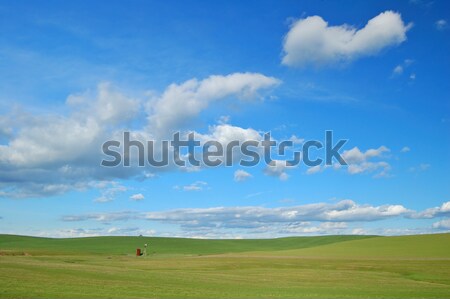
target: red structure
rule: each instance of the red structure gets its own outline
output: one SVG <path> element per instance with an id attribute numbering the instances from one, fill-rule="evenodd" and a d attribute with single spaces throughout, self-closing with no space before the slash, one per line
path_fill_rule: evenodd
<path id="1" fill-rule="evenodd" d="M 142 249 L 138 248 L 136 250 L 136 256 L 141 256 L 141 250 Z"/>

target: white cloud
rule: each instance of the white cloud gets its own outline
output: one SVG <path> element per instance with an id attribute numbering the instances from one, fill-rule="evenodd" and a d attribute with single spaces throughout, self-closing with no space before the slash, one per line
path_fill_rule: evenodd
<path id="1" fill-rule="evenodd" d="M 450 201 L 446 202 L 444 202 L 440 207 L 436 207 L 430 208 L 420 212 L 414 213 L 410 215 L 410 218 L 421 219 L 429 219 L 439 217 L 443 217 L 450 216 Z"/>
<path id="2" fill-rule="evenodd" d="M 378 162 L 365 162 L 357 164 L 353 164 L 349 165 L 347 169 L 350 174 L 358 174 L 366 172 L 373 172 L 381 169 L 381 171 L 374 176 L 376 177 L 380 177 L 387 176 L 390 169 L 391 169 L 390 165 L 386 162 L 382 161 Z"/>
<path id="3" fill-rule="evenodd" d="M 73 215 L 64 216 L 61 220 L 67 222 L 96 221 L 105 224 L 113 222 L 123 222 L 133 220 L 146 220 L 163 224 L 176 225 L 182 230 L 182 235 L 210 237 L 241 235 L 270 236 L 310 234 L 378 234 L 385 235 L 414 234 L 428 232 L 432 232 L 431 227 L 427 229 L 401 229 L 377 227 L 372 226 L 369 230 L 362 228 L 363 224 L 367 222 L 379 221 L 401 217 L 408 219 L 450 217 L 450 202 L 444 202 L 441 206 L 417 212 L 397 204 L 390 204 L 377 206 L 357 203 L 351 200 L 342 200 L 335 203 L 320 203 L 308 204 L 286 207 L 279 207 L 269 208 L 258 206 L 217 207 L 203 208 L 185 208 L 165 211 L 137 212 L 130 211 Z M 434 223 L 432 229 L 448 229 L 448 218 Z"/>
<path id="4" fill-rule="evenodd" d="M 103 196 L 101 196 L 96 198 L 95 197 L 94 202 L 101 203 L 105 203 L 113 201 L 114 199 L 109 197 Z"/>
<path id="5" fill-rule="evenodd" d="M 117 182 L 111 181 L 113 182 L 107 182 L 104 181 L 93 184 L 93 187 L 99 188 L 101 193 L 101 196 L 94 199 L 94 202 L 100 203 L 104 203 L 113 201 L 118 193 L 124 192 L 127 191 L 127 188 Z"/>
<path id="6" fill-rule="evenodd" d="M 226 76 L 214 75 L 200 81 L 196 79 L 192 79 L 180 84 L 173 84 L 168 87 L 161 96 L 153 101 L 149 107 L 150 111 L 149 122 L 150 120 L 150 126 L 154 132 L 162 132 L 166 133 L 177 129 L 184 128 L 190 121 L 196 117 L 213 102 L 233 96 L 244 100 L 253 98 L 257 96 L 259 91 L 265 89 L 277 86 L 281 82 L 277 79 L 272 77 L 268 77 L 258 73 L 235 73 Z"/>
<path id="7" fill-rule="evenodd" d="M 295 168 L 295 166 L 290 165 L 287 161 L 281 160 L 273 160 L 264 168 L 264 173 L 269 176 L 273 176 L 277 177 L 281 180 L 286 180 L 290 177 L 289 176 L 286 171 L 290 169 Z"/>
<path id="8" fill-rule="evenodd" d="M 407 146 L 406 146 L 402 148 L 401 151 L 403 153 L 409 152 L 410 150 L 411 149 Z"/>
<path id="9" fill-rule="evenodd" d="M 125 221 L 133 219 L 139 219 L 140 217 L 139 213 L 127 211 L 121 212 L 98 213 L 85 214 L 81 215 L 67 215 L 62 217 L 61 220 L 65 222 L 75 222 L 92 220 L 100 222 L 107 223 L 114 221 Z"/>
<path id="10" fill-rule="evenodd" d="M 345 169 L 349 174 L 353 175 L 367 173 L 375 173 L 374 177 L 376 178 L 389 176 L 389 171 L 392 169 L 389 163 L 385 161 L 371 161 L 374 159 L 378 159 L 382 158 L 384 153 L 391 152 L 386 146 L 381 146 L 376 149 L 369 149 L 363 152 L 357 147 L 344 151 L 341 156 L 347 164 L 347 166 L 344 166 L 338 163 L 331 165 L 319 165 L 307 168 L 306 174 L 315 174 L 323 171 L 328 168 L 336 170 Z"/>
<path id="11" fill-rule="evenodd" d="M 356 228 L 352 230 L 352 234 L 355 235 L 363 235 L 368 233 L 362 228 Z"/>
<path id="12" fill-rule="evenodd" d="M 394 217 L 411 215 L 412 211 L 400 205 L 387 205 L 375 206 L 358 204 L 351 200 L 343 200 L 336 203 L 318 203 L 287 207 L 268 208 L 256 206 L 197 208 L 187 208 L 164 211 L 140 213 L 132 212 L 99 213 L 95 214 L 75 215 L 64 216 L 61 220 L 71 222 L 93 220 L 101 222 L 122 221 L 133 219 L 145 219 L 153 221 L 160 221 L 164 222 L 177 223 L 185 227 L 193 227 L 210 226 L 214 227 L 218 224 L 225 227 L 257 227 L 263 225 L 270 225 L 276 223 L 291 223 L 311 221 L 328 222 L 343 222 L 376 221 Z M 327 226 L 335 226 L 340 224 L 327 224 Z"/>
<path id="13" fill-rule="evenodd" d="M 439 30 L 443 30 L 447 28 L 448 26 L 447 21 L 443 19 L 441 19 L 435 22 L 436 29 L 437 28 Z"/>
<path id="14" fill-rule="evenodd" d="M 187 191 L 199 191 L 203 190 L 208 186 L 207 182 L 201 181 L 197 181 L 189 185 L 180 186 L 178 185 L 174 186 L 174 189 L 178 190 Z"/>
<path id="15" fill-rule="evenodd" d="M 260 141 L 262 138 L 261 134 L 257 131 L 251 128 L 246 129 L 228 124 L 218 124 L 220 125 L 209 126 L 209 133 L 205 134 L 196 133 L 196 137 L 202 142 L 205 142 L 211 140 L 217 141 L 223 145 L 224 147 L 232 141 L 238 140 L 241 144 L 245 141 L 252 140 Z"/>
<path id="16" fill-rule="evenodd" d="M 83 154 L 90 150 L 92 144 L 101 133 L 99 125 L 94 119 L 77 120 L 77 119 L 56 116 L 42 117 L 34 117 L 30 116 L 30 120 L 24 124 L 16 136 L 15 135 L 8 145 L 0 145 L 0 164 L 8 165 L 18 167 L 33 167 L 58 162 L 67 162 L 75 160 Z"/>
<path id="17" fill-rule="evenodd" d="M 0 116 L 1 138 L 7 140 L 0 145 L 0 197 L 20 198 L 35 197 L 44 197 L 64 193 L 70 190 L 85 190 L 91 188 L 91 182 L 126 178 L 147 179 L 149 172 L 153 177 L 159 172 L 175 168 L 175 164 L 163 169 L 159 168 L 145 169 L 133 167 L 102 168 L 99 164 L 102 159 L 101 146 L 106 140 L 121 140 L 123 128 L 129 128 L 131 121 L 145 123 L 145 118 L 149 119 L 149 125 L 139 129 L 130 130 L 131 138 L 143 141 L 152 140 L 158 141 L 164 128 L 168 129 L 178 125 L 178 121 L 187 124 L 214 101 L 230 97 L 239 98 L 243 104 L 246 99 L 257 98 L 262 90 L 279 85 L 279 80 L 256 73 L 236 73 L 225 76 L 211 76 L 203 80 L 192 79 L 179 85 L 173 83 L 158 97 L 152 100 L 147 110 L 143 108 L 148 97 L 144 94 L 138 99 L 129 96 L 107 83 L 101 83 L 93 93 L 89 91 L 68 96 L 66 103 L 67 113 L 39 114 L 32 115 L 17 109 L 4 116 Z M 211 128 L 210 135 L 227 140 L 235 137 L 243 139 L 254 137 L 259 137 L 259 133 L 251 129 L 244 129 L 223 123 Z M 96 201 L 103 202 L 112 201 L 110 196 L 99 196 Z M 200 169 L 197 167 L 181 169 L 187 171 Z"/>
<path id="18" fill-rule="evenodd" d="M 411 212 L 400 205 L 388 205 L 375 207 L 368 205 L 359 205 L 350 200 L 344 200 L 334 204 L 326 203 L 309 204 L 300 206 L 274 208 L 252 207 L 219 207 L 211 208 L 181 209 L 159 212 L 150 212 L 145 214 L 144 218 L 149 220 L 162 221 L 167 221 L 180 224 L 184 226 L 216 226 L 219 222 L 221 226 L 232 226 L 253 227 L 263 225 L 269 225 L 273 223 L 288 223 L 310 221 L 341 222 L 364 221 L 372 221 L 404 215 Z"/>
<path id="19" fill-rule="evenodd" d="M 139 194 L 132 194 L 134 195 L 130 196 L 130 200 L 137 201 L 141 201 L 145 199 L 145 196 L 141 193 L 137 193 Z"/>
<path id="20" fill-rule="evenodd" d="M 322 171 L 323 171 L 324 167 L 319 166 L 321 165 L 315 165 L 317 166 L 309 167 L 306 172 L 308 174 L 313 174 L 318 173 Z"/>
<path id="21" fill-rule="evenodd" d="M 450 230 L 450 219 L 446 219 L 439 221 L 432 224 L 432 226 L 434 229 L 449 230 Z"/>
<path id="22" fill-rule="evenodd" d="M 107 236 L 137 236 L 141 235 L 146 236 L 150 236 L 155 235 L 156 231 L 149 229 L 144 229 L 137 227 L 111 227 L 109 228 L 92 228 L 88 229 L 84 228 L 76 228 L 66 229 L 50 230 L 42 231 L 35 233 L 31 232 L 30 236 L 31 235 L 41 237 L 64 238 L 77 238 L 84 237 Z"/>
<path id="23" fill-rule="evenodd" d="M 403 67 L 401 65 L 397 65 L 393 70 L 393 75 L 399 75 L 403 73 Z"/>
<path id="24" fill-rule="evenodd" d="M 69 96 L 66 101 L 68 105 L 79 109 L 76 117 L 83 118 L 87 116 L 92 116 L 100 123 L 117 124 L 134 118 L 139 112 L 141 105 L 140 100 L 127 97 L 123 93 L 119 91 L 109 82 L 103 82 L 98 85 L 96 94 L 93 95 L 89 93 L 75 94 Z"/>
<path id="25" fill-rule="evenodd" d="M 252 177 L 253 176 L 249 173 L 243 170 L 239 170 L 241 169 L 237 170 L 236 170 L 234 174 L 234 180 L 237 182 L 241 182 L 246 180 Z"/>
<path id="26" fill-rule="evenodd" d="M 31 167 L 62 162 L 68 162 L 76 160 L 84 155 L 93 154 L 99 146 L 99 139 L 103 137 L 104 128 L 109 125 L 119 124 L 135 116 L 139 109 L 139 102 L 129 98 L 115 90 L 107 82 L 98 85 L 96 95 L 72 95 L 68 97 L 67 104 L 74 109 L 69 116 L 55 115 L 38 115 L 34 116 L 24 113 L 22 123 L 16 125 L 20 126 L 17 134 L 11 137 L 8 145 L 0 145 L 0 164 L 6 164 L 18 167 Z"/>
<path id="27" fill-rule="evenodd" d="M 376 149 L 370 149 L 364 152 L 360 151 L 358 147 L 355 147 L 349 150 L 344 151 L 342 154 L 343 159 L 348 163 L 347 171 L 351 174 L 357 174 L 361 173 L 379 171 L 375 176 L 386 176 L 391 168 L 388 162 L 383 161 L 373 162 L 368 160 L 373 158 L 377 158 L 381 157 L 383 153 L 391 151 L 387 147 L 381 146 Z"/>
<path id="28" fill-rule="evenodd" d="M 328 216 L 332 219 L 340 219 L 346 221 L 351 221 L 357 219 L 365 220 L 370 219 L 378 219 L 381 217 L 388 217 L 401 215 L 410 212 L 406 208 L 401 205 L 388 205 L 386 206 L 375 207 L 369 206 L 355 206 L 349 209 L 337 210 L 332 210 L 328 212 Z"/>
<path id="29" fill-rule="evenodd" d="M 295 223 L 288 225 L 280 230 L 280 233 L 287 234 L 303 235 L 304 234 L 338 234 L 342 231 L 348 228 L 347 223 L 343 222 L 323 222 L 317 225 L 315 225 L 310 222 L 298 222 L 300 223 Z"/>
<path id="30" fill-rule="evenodd" d="M 130 98 L 119 92 L 106 83 L 101 83 L 95 92 L 69 96 L 66 102 L 68 114 L 29 114 L 23 111 L 15 111 L 7 118 L 5 126 L 14 128 L 7 137 L 7 142 L 0 147 L 0 196 L 13 198 L 42 197 L 65 193 L 70 190 L 84 190 L 91 187 L 90 182 L 95 181 L 108 180 L 136 175 L 138 171 L 134 169 L 105 169 L 100 167 L 101 155 L 99 150 L 103 142 L 111 138 L 115 133 L 116 128 L 126 124 L 131 118 L 135 117 L 141 102 Z M 99 197 L 98 202 L 106 202 L 109 198 Z"/>
<path id="31" fill-rule="evenodd" d="M 289 66 L 320 65 L 350 61 L 362 57 L 376 54 L 387 47 L 399 45 L 406 40 L 406 33 L 412 25 L 405 25 L 399 13 L 391 11 L 386 11 L 368 21 L 364 28 L 358 29 L 345 24 L 338 26 L 331 26 L 319 16 L 313 16 L 298 20 L 293 23 L 284 40 L 283 48 L 285 53 L 281 63 Z"/>
<path id="32" fill-rule="evenodd" d="M 292 144 L 302 144 L 304 142 L 304 138 L 299 138 L 295 135 L 293 135 L 288 139 L 294 143 Z"/>
<path id="33" fill-rule="evenodd" d="M 412 64 L 413 64 L 414 60 L 412 59 L 405 59 L 403 62 L 395 67 L 392 72 L 392 76 L 390 77 L 394 77 L 399 76 L 404 73 L 405 70 Z"/>
<path id="34" fill-rule="evenodd" d="M 381 154 L 385 152 L 389 152 L 388 148 L 384 146 L 380 146 L 379 148 L 375 149 L 370 149 L 364 152 L 361 152 L 358 147 L 355 147 L 349 150 L 344 151 L 342 155 L 345 161 L 349 164 L 357 164 L 365 162 L 369 159 L 372 158 L 381 156 Z"/>
<path id="35" fill-rule="evenodd" d="M 250 128 L 243 128 L 236 126 L 228 124 L 220 124 L 209 127 L 209 132 L 205 134 L 195 132 L 195 136 L 201 143 L 202 146 L 204 144 L 208 141 L 217 141 L 222 145 L 223 149 L 223 157 L 218 157 L 225 165 L 226 159 L 226 155 L 232 153 L 232 163 L 240 161 L 244 158 L 249 160 L 249 158 L 243 155 L 239 147 L 234 147 L 232 148 L 227 146 L 233 141 L 239 141 L 240 146 L 247 141 L 261 141 L 263 138 L 259 132 L 254 129 Z M 248 148 L 252 150 L 258 152 L 262 152 L 262 146 Z M 212 157 L 211 160 L 215 160 Z"/>

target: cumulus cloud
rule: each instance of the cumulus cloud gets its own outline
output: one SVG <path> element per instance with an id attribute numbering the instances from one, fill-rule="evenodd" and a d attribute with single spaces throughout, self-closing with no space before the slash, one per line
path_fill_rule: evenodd
<path id="1" fill-rule="evenodd" d="M 234 171 L 234 180 L 237 182 L 241 182 L 246 180 L 252 177 L 253 176 L 249 173 L 243 170 L 239 170 L 241 169 Z"/>
<path id="2" fill-rule="evenodd" d="M 362 152 L 357 146 L 351 149 L 343 152 L 342 156 L 344 160 L 348 163 L 347 171 L 351 174 L 357 174 L 366 172 L 370 172 L 379 171 L 376 176 L 383 176 L 387 175 L 391 167 L 387 162 L 383 161 L 374 162 L 368 161 L 373 158 L 381 157 L 383 153 L 391 151 L 387 147 L 381 146 L 376 149 L 370 149 L 364 152 Z"/>
<path id="3" fill-rule="evenodd" d="M 68 96 L 66 103 L 70 106 L 80 108 L 76 111 L 76 115 L 80 118 L 84 118 L 86 115 L 94 117 L 99 123 L 117 124 L 134 118 L 139 111 L 142 104 L 140 100 L 129 97 L 115 88 L 110 82 L 103 82 L 98 85 L 96 94 L 92 94 L 88 92 L 78 94 L 73 94 Z"/>
<path id="4" fill-rule="evenodd" d="M 350 61 L 365 56 L 375 55 L 386 48 L 399 45 L 407 39 L 406 34 L 411 25 L 405 25 L 399 13 L 391 11 L 386 11 L 373 18 L 362 28 L 358 29 L 348 25 L 330 26 L 321 16 L 313 16 L 298 20 L 293 23 L 289 31 L 285 37 L 283 45 L 284 55 L 282 59 L 282 63 L 288 66 L 321 65 Z"/>
<path id="5" fill-rule="evenodd" d="M 380 206 L 362 205 L 358 204 L 351 200 L 343 200 L 336 203 L 319 203 L 288 207 L 267 208 L 255 206 L 241 207 L 188 208 L 157 212 L 150 212 L 137 215 L 131 212 L 90 214 L 77 216 L 67 216 L 62 219 L 65 221 L 78 221 L 91 220 L 104 221 L 123 220 L 137 217 L 154 221 L 164 221 L 173 223 L 177 223 L 188 226 L 197 225 L 215 226 L 218 222 L 225 226 L 235 226 L 239 224 L 246 226 L 284 222 L 288 223 L 295 222 L 314 221 L 337 222 L 373 221 L 410 214 L 412 212 L 401 205 L 384 205 Z"/>
<path id="6" fill-rule="evenodd" d="M 353 149 L 343 151 L 342 155 L 341 155 L 347 164 L 347 166 L 343 166 L 337 163 L 332 166 L 328 165 L 323 166 L 319 165 L 312 167 L 308 168 L 306 172 L 308 174 L 313 174 L 321 172 L 328 168 L 332 169 L 337 170 L 344 168 L 349 174 L 353 175 L 367 173 L 375 173 L 374 177 L 379 177 L 388 176 L 390 171 L 391 167 L 389 163 L 385 161 L 374 161 L 374 159 L 378 159 L 383 158 L 383 154 L 391 151 L 386 146 L 380 146 L 379 148 L 362 151 L 357 147 L 351 148 Z"/>
<path id="7" fill-rule="evenodd" d="M 264 168 L 264 173 L 269 176 L 273 176 L 277 177 L 281 180 L 286 180 L 290 177 L 289 176 L 286 171 L 295 167 L 291 165 L 286 161 L 282 160 L 273 160 Z"/>
<path id="8" fill-rule="evenodd" d="M 185 127 L 187 123 L 197 116 L 213 102 L 231 97 L 235 97 L 243 100 L 253 98 L 257 96 L 259 91 L 277 86 L 281 82 L 273 77 L 269 77 L 256 73 L 235 73 L 226 76 L 214 75 L 202 80 L 192 79 L 180 84 L 173 84 L 168 87 L 161 96 L 157 98 L 149 105 L 150 113 L 149 120 L 151 128 L 156 132 L 167 132 Z"/>
<path id="9" fill-rule="evenodd" d="M 93 95 L 87 94 L 67 97 L 67 106 L 74 108 L 69 116 L 57 115 L 30 115 L 24 112 L 22 117 L 23 121 L 19 124 L 14 124 L 19 126 L 16 136 L 12 136 L 7 145 L 0 145 L 0 163 L 6 166 L 15 167 L 37 167 L 44 165 L 76 161 L 83 158 L 83 156 L 97 152 L 99 144 L 99 138 L 104 137 L 104 129 L 108 126 L 122 123 L 135 116 L 139 109 L 139 102 L 129 98 L 113 88 L 109 84 L 103 83 L 98 85 L 97 92 Z"/>
<path id="10" fill-rule="evenodd" d="M 45 165 L 50 163 L 67 162 L 73 161 L 91 149 L 92 142 L 101 134 L 99 124 L 93 119 L 84 119 L 80 120 L 72 118 L 67 118 L 58 116 L 40 117 L 36 117 L 30 116 L 30 120 L 25 123 L 17 135 L 10 141 L 8 145 L 0 145 L 0 163 L 8 167 L 31 167 Z"/>
<path id="11" fill-rule="evenodd" d="M 45 197 L 64 193 L 71 190 L 82 191 L 93 187 L 91 182 L 133 178 L 147 180 L 149 172 L 154 176 L 157 172 L 169 170 L 160 168 L 146 169 L 131 167 L 104 168 L 99 166 L 102 159 L 101 146 L 107 140 L 121 140 L 122 129 L 133 127 L 130 133 L 132 139 L 144 141 L 151 140 L 160 141 L 159 137 L 165 129 L 169 130 L 182 124 L 187 125 L 214 101 L 231 97 L 241 99 L 241 102 L 261 96 L 260 91 L 277 86 L 281 82 L 275 78 L 256 73 L 236 73 L 224 76 L 219 75 L 207 77 L 203 80 L 192 79 L 180 84 L 172 84 L 160 95 L 149 100 L 145 93 L 138 98 L 132 97 L 108 83 L 100 83 L 96 90 L 70 95 L 66 101 L 67 113 L 39 114 L 30 114 L 22 110 L 16 110 L 7 115 L 0 115 L 1 137 L 4 141 L 0 146 L 0 197 L 18 198 Z M 211 128 L 210 134 L 215 138 L 228 139 L 236 137 L 244 139 L 260 135 L 255 130 L 244 129 L 223 123 Z M 111 201 L 113 197 L 101 195 L 97 198 L 97 202 Z M 135 128 L 131 122 L 143 124 L 141 128 Z M 167 168 L 175 169 L 175 165 L 171 165 Z M 186 170 L 196 170 L 196 168 L 186 168 Z"/>
<path id="12" fill-rule="evenodd" d="M 432 227 L 435 229 L 446 230 L 450 230 L 450 219 L 446 219 L 439 221 L 432 224 Z"/>
<path id="13" fill-rule="evenodd" d="M 223 146 L 223 156 L 218 158 L 222 160 L 225 165 L 228 154 L 232 159 L 231 164 L 241 161 L 243 158 L 250 159 L 243 155 L 239 147 L 228 147 L 233 142 L 238 141 L 240 145 L 247 141 L 261 141 L 263 138 L 259 132 L 252 128 L 244 128 L 227 124 L 220 124 L 216 125 L 210 126 L 207 133 L 203 134 L 195 132 L 196 139 L 200 141 L 202 146 L 209 141 L 217 141 Z M 263 148 L 259 145 L 256 147 L 248 147 L 252 150 L 261 153 Z M 198 160 L 203 161 L 199 156 Z M 218 149 L 213 147 L 213 151 Z M 216 158 L 212 158 L 209 160 L 213 160 Z"/>
<path id="14" fill-rule="evenodd" d="M 196 133 L 196 137 L 203 143 L 211 140 L 217 141 L 225 147 L 232 141 L 239 141 L 241 145 L 244 141 L 253 140 L 259 141 L 262 140 L 261 134 L 257 131 L 251 128 L 243 128 L 235 126 L 228 124 L 218 124 L 220 125 L 209 126 L 209 132 L 205 134 Z"/>
<path id="15" fill-rule="evenodd" d="M 48 196 L 65 193 L 70 190 L 85 190 L 92 187 L 90 182 L 126 177 L 137 173 L 135 169 L 106 169 L 99 167 L 101 144 L 115 134 L 115 129 L 135 117 L 139 106 L 139 101 L 130 98 L 107 84 L 100 84 L 95 92 L 69 96 L 66 102 L 69 114 L 36 114 L 32 115 L 24 111 L 13 112 L 14 119 L 10 118 L 6 121 L 13 129 L 6 142 L 0 146 L 0 196 L 15 198 L 38 197 Z M 108 201 L 107 198 L 99 198 L 99 201 Z"/>
<path id="16" fill-rule="evenodd" d="M 374 157 L 378 157 L 382 155 L 381 154 L 385 152 L 389 152 L 389 149 L 384 146 L 380 146 L 379 148 L 375 149 L 370 149 L 364 152 L 360 152 L 362 151 L 357 147 L 355 147 L 349 150 L 344 151 L 342 155 L 345 161 L 349 164 L 357 164 L 365 162 L 369 159 Z"/>
<path id="17" fill-rule="evenodd" d="M 446 202 L 444 202 L 440 207 L 436 207 L 430 208 L 420 212 L 411 214 L 409 218 L 428 219 L 439 217 L 446 217 L 450 216 L 450 201 Z"/>
<path id="18" fill-rule="evenodd" d="M 130 196 L 130 200 L 135 201 L 141 201 L 145 199 L 145 196 L 141 193 L 137 193 L 139 194 L 132 194 L 134 195 Z"/>

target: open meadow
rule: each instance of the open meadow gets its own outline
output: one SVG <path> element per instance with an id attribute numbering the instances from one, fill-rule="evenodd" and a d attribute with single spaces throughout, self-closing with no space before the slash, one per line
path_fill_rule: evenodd
<path id="1" fill-rule="evenodd" d="M 0 297 L 5 298 L 124 298 L 158 297 L 163 298 L 253 298 L 257 297 L 272 298 L 443 298 L 450 298 L 450 234 L 436 234 L 396 237 L 350 236 L 297 237 L 262 240 L 210 240 L 144 237 L 104 237 L 61 239 L 52 239 L 5 235 L 0 235 Z M 148 256 L 135 257 L 135 248 L 142 248 L 145 242 L 149 244 Z"/>

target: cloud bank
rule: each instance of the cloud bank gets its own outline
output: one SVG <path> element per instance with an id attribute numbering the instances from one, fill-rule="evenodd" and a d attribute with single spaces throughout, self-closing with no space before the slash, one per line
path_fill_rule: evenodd
<path id="1" fill-rule="evenodd" d="M 360 204 L 350 200 L 342 200 L 335 203 L 318 203 L 284 207 L 269 208 L 258 206 L 247 206 L 175 209 L 166 211 L 142 212 L 129 211 L 105 213 L 98 213 L 64 216 L 61 220 L 65 222 L 73 222 L 94 221 L 106 224 L 118 221 L 147 220 L 151 222 L 179 226 L 183 235 L 194 236 L 216 237 L 222 235 L 232 236 L 238 234 L 248 236 L 265 234 L 269 236 L 315 234 L 368 234 L 367 230 L 363 229 L 365 223 L 393 219 L 431 219 L 441 217 L 446 217 L 444 219 L 429 225 L 428 229 L 406 231 L 398 230 L 384 231 L 377 229 L 370 231 L 380 234 L 397 234 L 439 231 L 450 229 L 449 223 L 450 209 L 450 202 L 445 202 L 439 207 L 431 208 L 417 212 L 397 204 L 375 206 L 367 204 Z"/>
<path id="2" fill-rule="evenodd" d="M 126 127 L 130 132 L 131 138 L 144 141 L 149 140 L 161 140 L 174 130 L 192 128 L 195 118 L 210 105 L 216 101 L 234 98 L 240 103 L 263 97 L 262 91 L 275 87 L 280 84 L 280 80 L 257 73 L 233 73 L 228 75 L 213 75 L 201 80 L 195 78 L 179 84 L 171 84 L 161 94 L 150 97 L 144 94 L 135 98 L 107 83 L 100 83 L 96 90 L 71 95 L 67 98 L 64 109 L 69 113 L 31 114 L 21 109 L 16 109 L 5 115 L 0 115 L 1 137 L 6 141 L 0 145 L 0 197 L 19 198 L 42 197 L 60 194 L 73 190 L 82 191 L 91 188 L 99 181 L 112 181 L 116 179 L 146 178 L 147 174 L 167 170 L 155 168 L 144 171 L 135 167 L 100 168 L 102 142 L 113 139 L 120 140 L 121 133 Z M 211 128 L 210 136 L 221 140 L 232 138 L 238 135 L 246 139 L 248 133 L 259 136 L 256 131 L 224 124 Z M 113 200 L 110 192 L 97 198 L 96 202 L 107 202 Z"/>

